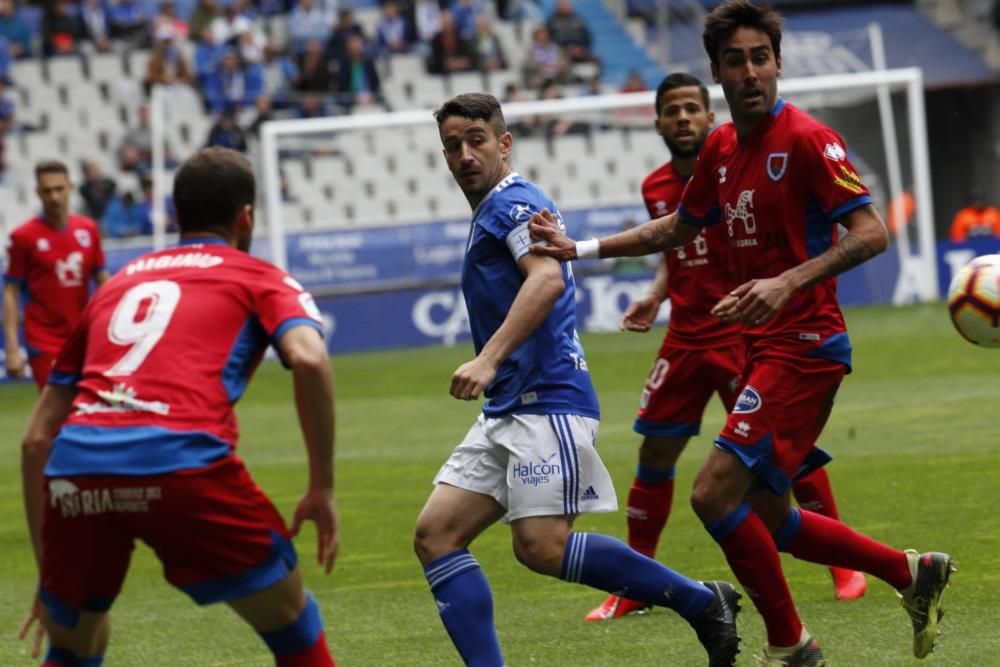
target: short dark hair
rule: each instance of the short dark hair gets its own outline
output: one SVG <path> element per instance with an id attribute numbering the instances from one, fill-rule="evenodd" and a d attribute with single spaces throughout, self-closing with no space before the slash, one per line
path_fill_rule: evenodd
<path id="1" fill-rule="evenodd" d="M 207 231 L 227 232 L 240 210 L 255 201 L 255 180 L 250 164 L 243 155 L 231 149 L 211 146 L 200 150 L 182 164 L 174 177 L 173 198 L 180 232 Z"/>
<path id="2" fill-rule="evenodd" d="M 718 50 L 722 42 L 740 27 L 746 27 L 756 29 L 768 35 L 776 60 L 780 55 L 780 47 L 783 25 L 783 18 L 773 8 L 757 6 L 748 0 L 728 0 L 708 14 L 705 20 L 703 36 L 704 47 L 713 65 L 718 66 Z"/>
<path id="3" fill-rule="evenodd" d="M 58 160 L 43 160 L 35 164 L 35 173 L 36 181 L 42 174 L 55 173 L 61 173 L 68 178 L 69 174 L 66 164 Z"/>
<path id="4" fill-rule="evenodd" d="M 656 90 L 655 103 L 655 109 L 657 116 L 660 114 L 663 98 L 667 92 L 678 88 L 691 87 L 697 87 L 700 92 L 706 112 L 710 109 L 710 100 L 707 87 L 696 77 L 687 73 L 677 72 L 669 75 L 663 79 Z"/>
<path id="5" fill-rule="evenodd" d="M 485 120 L 492 128 L 498 138 L 509 131 L 499 102 L 494 96 L 483 93 L 465 93 L 454 97 L 447 101 L 433 113 L 439 129 L 449 117 L 458 117 L 475 120 Z"/>

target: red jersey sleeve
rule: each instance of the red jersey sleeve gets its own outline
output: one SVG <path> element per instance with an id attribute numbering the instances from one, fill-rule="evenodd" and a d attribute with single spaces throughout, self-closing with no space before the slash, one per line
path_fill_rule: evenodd
<path id="1" fill-rule="evenodd" d="M 258 284 L 253 286 L 254 292 L 253 298 L 255 315 L 260 323 L 271 338 L 272 344 L 276 345 L 284 333 L 294 326 L 303 325 L 312 326 L 322 333 L 322 316 L 315 303 L 311 294 L 307 291 L 292 277 L 275 268 L 265 272 Z"/>
<path id="2" fill-rule="evenodd" d="M 29 261 L 29 246 L 21 236 L 15 232 L 8 237 L 5 246 L 6 256 L 4 276 L 4 281 L 24 285 L 27 278 Z"/>
<path id="3" fill-rule="evenodd" d="M 800 135 L 801 148 L 795 152 L 803 162 L 797 168 L 805 177 L 805 182 L 813 199 L 819 204 L 828 220 L 835 221 L 855 208 L 871 203 L 869 190 L 862 182 L 856 170 L 849 160 L 842 138 L 830 128 L 820 125 Z"/>
<path id="4" fill-rule="evenodd" d="M 718 186 L 721 179 L 725 178 L 725 165 L 720 162 L 720 147 L 723 131 L 720 127 L 709 135 L 696 163 L 695 170 L 685 186 L 677 210 L 683 220 L 689 223 L 703 227 L 717 223 L 721 218 L 718 203 Z"/>

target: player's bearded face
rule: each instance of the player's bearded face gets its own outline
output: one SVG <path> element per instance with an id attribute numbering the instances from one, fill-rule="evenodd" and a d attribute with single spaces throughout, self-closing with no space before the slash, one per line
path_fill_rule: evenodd
<path id="1" fill-rule="evenodd" d="M 512 140 L 510 133 L 505 133 L 498 137 L 492 127 L 485 120 L 450 117 L 444 121 L 440 129 L 444 155 L 450 170 L 458 184 L 468 198 L 481 198 L 510 172 L 509 162 Z"/>
<path id="2" fill-rule="evenodd" d="M 769 37 L 761 31 L 746 27 L 740 27 L 720 45 L 718 65 L 712 64 L 713 79 L 721 85 L 734 120 L 739 128 L 740 120 L 752 120 L 769 114 L 777 101 L 777 79 L 781 72 L 781 61 L 774 55 Z"/>
<path id="3" fill-rule="evenodd" d="M 656 129 L 669 149 L 673 157 L 687 158 L 697 155 L 706 138 L 714 118 L 714 114 L 709 113 L 705 107 L 699 87 L 690 86 L 666 91 L 660 102 L 659 113 L 655 122 Z"/>
<path id="4" fill-rule="evenodd" d="M 66 175 L 58 172 L 43 173 L 38 176 L 36 190 L 41 200 L 46 218 L 60 218 L 65 215 L 68 210 L 68 202 L 72 189 L 72 185 Z"/>

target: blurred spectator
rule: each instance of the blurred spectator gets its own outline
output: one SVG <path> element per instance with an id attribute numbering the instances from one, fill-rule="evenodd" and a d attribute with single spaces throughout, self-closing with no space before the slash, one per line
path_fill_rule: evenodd
<path id="1" fill-rule="evenodd" d="M 257 96 L 263 93 L 262 69 L 258 66 L 247 66 L 242 63 L 235 48 L 227 45 L 224 50 L 216 70 L 208 76 L 203 92 L 206 107 L 212 112 L 219 113 L 230 105 L 245 107 L 252 106 Z"/>
<path id="2" fill-rule="evenodd" d="M 235 150 L 245 154 L 248 149 L 245 133 L 239 126 L 237 118 L 237 107 L 229 105 L 220 115 L 210 129 L 206 142 L 206 147 L 216 146 Z"/>
<path id="3" fill-rule="evenodd" d="M 253 121 L 247 129 L 247 133 L 257 139 L 259 139 L 262 124 L 273 119 L 272 104 L 272 98 L 267 95 L 262 95 L 257 98 L 255 105 L 256 109 L 256 113 Z"/>
<path id="4" fill-rule="evenodd" d="M 558 0 L 553 14 L 546 24 L 552 40 L 563 49 L 572 62 L 591 62 L 595 60 L 591 52 L 591 36 L 589 28 L 580 16 L 576 14 L 573 8 L 572 0 Z"/>
<path id="5" fill-rule="evenodd" d="M 584 132 L 588 129 L 585 124 L 576 122 L 572 116 L 566 115 L 539 114 L 535 120 L 538 127 L 547 139 L 551 140 L 567 134 Z M 560 99 L 564 96 L 560 84 L 554 80 L 548 80 L 543 84 L 539 96 L 540 100 Z"/>
<path id="6" fill-rule="evenodd" d="M 13 128 L 15 120 L 15 104 L 13 99 L 6 89 L 7 85 L 7 79 L 0 76 L 0 184 L 5 183 L 9 178 L 7 171 L 5 159 L 5 149 L 7 137 Z"/>
<path id="7" fill-rule="evenodd" d="M 617 118 L 625 123 L 647 127 L 656 116 L 655 109 L 648 104 L 643 104 L 643 106 L 618 108 L 616 112 Z M 618 90 L 622 93 L 644 92 L 650 90 L 639 72 L 635 70 L 629 70 L 625 84 Z"/>
<path id="8" fill-rule="evenodd" d="M 533 116 L 523 116 L 513 120 L 508 120 L 507 124 L 510 131 L 518 137 L 524 137 L 531 136 L 537 128 L 537 118 Z M 504 87 L 504 91 L 502 97 L 501 102 L 504 107 L 509 103 L 528 101 L 516 83 L 512 82 L 508 82 Z"/>
<path id="9" fill-rule="evenodd" d="M 94 47 L 99 51 L 104 52 L 110 50 L 111 46 L 110 39 L 110 30 L 107 17 L 102 0 L 84 0 L 81 5 L 80 12 L 80 19 L 83 27 L 84 37 L 93 43 Z"/>
<path id="10" fill-rule="evenodd" d="M 9 43 L 6 38 L 0 36 L 0 80 L 8 81 L 10 77 L 10 73 L 13 57 L 10 51 Z"/>
<path id="11" fill-rule="evenodd" d="M 205 28 L 209 27 L 214 19 L 219 15 L 219 8 L 216 0 L 198 0 L 190 17 L 188 25 L 189 35 L 192 39 L 201 39 Z"/>
<path id="12" fill-rule="evenodd" d="M 334 62 L 338 62 L 344 57 L 345 53 L 346 43 L 351 36 L 358 35 L 364 38 L 365 36 L 362 28 L 354 19 L 353 11 L 348 7 L 344 7 L 339 10 L 336 22 L 332 30 L 326 49 L 327 54 Z"/>
<path id="13" fill-rule="evenodd" d="M 153 18 L 153 35 L 155 40 L 158 35 L 165 35 L 169 29 L 174 40 L 181 40 L 188 36 L 189 24 L 176 15 L 176 9 L 173 0 L 164 0 L 160 5 L 159 13 Z"/>
<path id="14" fill-rule="evenodd" d="M 432 39 L 427 64 L 427 71 L 434 74 L 448 74 L 458 72 L 474 70 L 476 65 L 475 53 L 470 42 L 461 38 L 457 31 L 453 16 L 449 10 L 441 11 L 441 31 Z"/>
<path id="15" fill-rule="evenodd" d="M 971 237 L 993 237 L 1000 238 L 1000 210 L 986 203 L 982 192 L 974 191 L 969 194 L 969 204 L 957 212 L 952 221 L 950 232 L 950 240 L 957 243 L 966 241 Z"/>
<path id="16" fill-rule="evenodd" d="M 494 71 L 507 68 L 507 63 L 498 38 L 491 30 L 489 17 L 483 13 L 476 17 L 476 29 L 472 40 L 473 48 L 476 54 L 477 68 L 482 71 Z"/>
<path id="17" fill-rule="evenodd" d="M 273 103 L 274 108 L 287 108 L 293 105 L 293 86 L 299 75 L 299 69 L 294 60 L 285 54 L 278 52 L 273 46 L 269 45 L 265 48 L 262 65 L 263 69 L 263 96 L 267 96 L 269 109 Z"/>
<path id="18" fill-rule="evenodd" d="M 30 56 L 32 35 L 29 27 L 22 17 L 18 16 L 14 0 L 0 0 L 0 37 L 7 39 L 9 52 L 15 58 Z"/>
<path id="19" fill-rule="evenodd" d="M 240 35 L 237 40 L 237 48 L 240 59 L 245 65 L 256 65 L 261 63 L 263 59 L 263 52 L 267 45 L 267 41 L 262 32 L 256 31 L 250 31 Z"/>
<path id="20" fill-rule="evenodd" d="M 386 106 L 381 91 L 381 84 L 374 60 L 366 51 L 364 38 L 358 35 L 353 35 L 346 41 L 344 58 L 339 62 L 337 95 L 338 103 L 348 111 L 359 105 L 364 106 L 377 103 Z"/>
<path id="21" fill-rule="evenodd" d="M 42 46 L 43 54 L 47 57 L 77 54 L 80 40 L 85 36 L 79 17 L 70 15 L 67 0 L 56 0 L 47 6 L 44 12 L 42 23 Z"/>
<path id="22" fill-rule="evenodd" d="M 532 43 L 523 66 L 523 71 L 526 88 L 534 89 L 540 89 L 544 83 L 550 80 L 560 82 L 566 79 L 568 72 L 568 63 L 561 49 L 552 41 L 547 28 L 543 26 L 537 26 L 532 33 Z"/>
<path id="23" fill-rule="evenodd" d="M 297 77 L 293 83 L 294 89 L 299 92 L 319 93 L 326 95 L 331 93 L 333 88 L 333 75 L 322 44 L 315 41 L 311 41 L 306 44 L 305 50 L 299 60 Z"/>
<path id="24" fill-rule="evenodd" d="M 253 32 L 255 28 L 253 21 L 239 11 L 238 0 L 221 0 L 222 13 L 216 16 L 210 23 L 214 44 L 219 45 L 230 44 L 235 45 L 241 35 L 247 32 Z"/>
<path id="25" fill-rule="evenodd" d="M 519 22 L 525 22 L 533 24 L 543 23 L 545 20 L 544 13 L 537 0 L 497 0 L 497 7 L 499 15 L 505 19 Z"/>
<path id="26" fill-rule="evenodd" d="M 485 14 L 485 8 L 480 0 L 453 0 L 449 8 L 454 18 L 455 26 L 458 33 L 463 39 L 471 40 L 476 32 L 476 20 L 478 16 Z"/>
<path id="27" fill-rule="evenodd" d="M 115 196 L 109 201 L 101 218 L 102 235 L 106 238 L 125 238 L 139 235 L 142 231 L 142 224 L 131 192 L 126 192 L 119 196 Z"/>
<path id="28" fill-rule="evenodd" d="M 214 41 L 211 27 L 206 25 L 202 29 L 194 53 L 194 67 L 196 84 L 199 90 L 204 90 L 208 82 L 209 77 L 216 71 L 220 59 L 225 47 L 216 45 Z"/>
<path id="29" fill-rule="evenodd" d="M 288 18 L 288 37 L 289 45 L 293 53 L 297 54 L 303 51 L 307 42 L 313 40 L 324 43 L 329 39 L 331 32 L 331 24 L 327 15 L 323 9 L 316 4 L 314 0 L 299 0 Z"/>
<path id="30" fill-rule="evenodd" d="M 141 197 L 134 203 L 134 212 L 140 235 L 151 235 L 153 231 L 153 180 L 147 172 L 141 175 Z M 175 211 L 171 195 L 165 195 L 164 200 L 164 209 L 166 228 L 168 232 L 176 231 Z"/>
<path id="31" fill-rule="evenodd" d="M 417 0 L 414 9 L 414 20 L 416 36 L 419 42 L 429 45 L 431 41 L 441 30 L 441 10 L 438 0 Z"/>
<path id="32" fill-rule="evenodd" d="M 126 131 L 119 146 L 118 153 L 119 167 L 125 171 L 134 171 L 138 173 L 148 172 L 151 168 L 152 150 L 152 136 L 149 124 L 149 116 L 148 107 L 143 104 L 137 108 L 137 124 Z M 177 164 L 171 145 L 165 144 L 165 161 L 168 167 Z"/>
<path id="33" fill-rule="evenodd" d="M 895 235 L 901 230 L 906 229 L 916 213 L 916 203 L 911 189 L 907 188 L 902 191 L 898 196 L 890 201 L 887 206 L 886 223 L 887 229 L 889 233 Z"/>
<path id="34" fill-rule="evenodd" d="M 155 85 L 170 86 L 178 84 L 187 85 L 192 84 L 192 74 L 185 57 L 175 43 L 172 28 L 162 23 L 158 30 L 157 39 L 150 53 L 143 83 L 148 92 Z"/>
<path id="35" fill-rule="evenodd" d="M 149 34 L 147 28 L 147 18 L 142 7 L 134 0 L 112 0 L 106 7 L 106 12 L 110 38 L 123 40 L 139 47 L 149 43 Z"/>
<path id="36" fill-rule="evenodd" d="M 116 183 L 102 173 L 100 166 L 92 160 L 83 160 L 82 165 L 83 180 L 79 188 L 79 192 L 84 202 L 84 213 L 95 220 L 101 220 L 109 204 L 116 194 Z"/>
<path id="37" fill-rule="evenodd" d="M 393 0 L 387 0 L 382 6 L 382 15 L 376 29 L 376 43 L 379 56 L 388 56 L 392 54 L 403 53 L 409 51 L 412 38 L 410 29 L 405 18 L 400 14 L 398 4 Z"/>
<path id="38" fill-rule="evenodd" d="M 324 117 L 328 115 L 325 102 L 322 96 L 314 94 L 304 95 L 301 101 L 299 118 L 309 118 Z"/>

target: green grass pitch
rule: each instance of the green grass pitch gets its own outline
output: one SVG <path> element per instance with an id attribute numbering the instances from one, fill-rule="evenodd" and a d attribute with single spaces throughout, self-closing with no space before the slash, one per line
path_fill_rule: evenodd
<path id="1" fill-rule="evenodd" d="M 829 469 L 843 517 L 861 531 L 895 546 L 951 551 L 960 568 L 944 600 L 947 611 L 938 648 L 923 665 L 1000 665 L 1000 523 L 998 519 L 1000 376 L 1000 352 L 971 347 L 952 330 L 945 309 L 942 305 L 858 309 L 847 312 L 855 349 L 855 373 L 846 379 L 821 444 L 836 457 Z M 321 604 L 330 643 L 341 667 L 446 666 L 460 663 L 439 621 L 411 545 L 412 527 L 437 469 L 474 419 L 479 405 L 456 402 L 446 394 L 452 371 L 471 356 L 470 344 L 448 349 L 425 349 L 333 357 L 338 399 L 337 494 L 343 523 L 341 555 L 331 576 L 323 576 L 315 563 L 315 536 L 309 526 L 297 540 L 307 582 Z M 508 528 L 498 524 L 472 547 L 493 587 L 498 630 L 509 666 L 704 665 L 704 653 L 690 629 L 667 609 L 607 624 L 583 624 L 583 615 L 603 598 L 603 593 L 531 574 L 512 558 Z M 113 609 L 113 635 L 106 666 L 260 666 L 272 664 L 262 643 L 224 606 L 200 608 L 162 581 L 158 564 L 145 546 L 138 546 L 125 589 Z M 889 586 L 870 578 L 867 597 L 852 603 L 836 602 L 826 569 L 783 557 L 801 614 L 822 645 L 832 666 L 914 665 L 909 624 Z M 0 387 L 0 432 L 8 452 L 0 466 L 0 665 L 36 665 L 14 634 L 31 600 L 36 575 L 22 513 L 18 443 L 35 393 L 32 386 Z M 272 363 L 263 366 L 238 410 L 243 433 L 239 449 L 259 482 L 288 518 L 306 482 L 304 455 L 290 398 L 290 376 Z M 583 337 L 604 413 L 599 445 L 623 502 L 633 475 L 639 438 L 630 430 L 641 386 L 663 332 L 644 335 L 612 334 Z M 658 554 L 665 563 L 696 578 L 732 578 L 718 548 L 696 520 L 686 500 L 692 478 L 723 418 L 722 409 L 715 402 L 679 465 L 675 509 Z M 739 622 L 745 645 L 738 664 L 751 666 L 764 641 L 763 626 L 747 600 Z M 580 517 L 576 528 L 625 536 L 625 519 L 622 513 Z"/>

